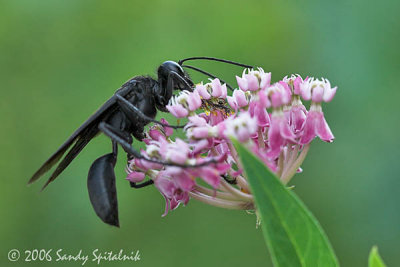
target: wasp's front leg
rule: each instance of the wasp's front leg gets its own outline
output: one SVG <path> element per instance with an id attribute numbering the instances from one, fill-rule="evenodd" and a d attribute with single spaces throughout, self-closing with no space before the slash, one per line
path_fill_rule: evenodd
<path id="1" fill-rule="evenodd" d="M 139 119 L 146 121 L 155 123 L 160 125 L 164 127 L 169 127 L 174 129 L 183 128 L 186 126 L 184 125 L 171 125 L 163 123 L 147 116 L 138 108 L 122 96 L 119 94 L 114 94 L 117 98 L 117 102 L 121 110 L 132 122 L 136 122 Z M 136 138 L 137 138 L 135 134 L 134 132 L 135 139 Z M 139 132 L 140 128 L 139 130 L 136 132 Z"/>

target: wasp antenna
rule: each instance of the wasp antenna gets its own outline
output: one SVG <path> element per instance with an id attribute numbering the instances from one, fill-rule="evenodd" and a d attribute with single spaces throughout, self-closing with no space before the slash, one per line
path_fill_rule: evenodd
<path id="1" fill-rule="evenodd" d="M 255 68 L 252 66 L 248 65 L 232 61 L 223 59 L 216 58 L 210 57 L 192 57 L 188 58 L 178 61 L 178 64 L 182 66 L 183 62 L 190 60 L 206 60 L 217 61 L 226 63 L 234 65 L 241 66 L 247 68 Z"/>
<path id="2" fill-rule="evenodd" d="M 222 83 L 225 83 L 230 90 L 233 91 L 233 87 L 227 83 L 223 80 L 210 73 L 200 69 L 199 68 L 188 65 L 181 65 L 182 67 L 191 69 L 197 71 L 210 77 L 216 79 L 214 78 L 218 78 Z"/>

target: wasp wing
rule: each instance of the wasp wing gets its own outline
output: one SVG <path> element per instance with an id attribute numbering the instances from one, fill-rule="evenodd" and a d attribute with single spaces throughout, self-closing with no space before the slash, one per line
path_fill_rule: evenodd
<path id="1" fill-rule="evenodd" d="M 107 115 L 112 113 L 118 108 L 115 95 L 106 102 L 87 120 L 63 143 L 57 150 L 34 174 L 29 180 L 28 184 L 35 182 L 37 180 L 44 174 L 51 169 L 54 165 L 58 163 L 67 150 L 73 145 L 73 146 L 57 167 L 41 190 L 43 190 L 50 182 L 54 181 L 57 177 L 72 161 L 90 141 L 92 139 L 96 136 L 99 131 L 98 129 L 98 125 Z M 131 80 L 124 84 L 118 91 L 119 95 L 126 96 L 134 87 L 133 80 Z"/>

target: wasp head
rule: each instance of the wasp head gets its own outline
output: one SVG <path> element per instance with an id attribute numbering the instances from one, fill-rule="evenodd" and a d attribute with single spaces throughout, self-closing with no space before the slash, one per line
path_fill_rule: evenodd
<path id="1" fill-rule="evenodd" d="M 179 64 L 173 61 L 165 61 L 158 69 L 158 75 L 159 81 L 162 86 L 166 90 L 184 90 L 193 91 L 193 85 L 194 85 L 192 81 L 188 75 Z M 170 81 L 171 85 L 168 84 L 168 79 L 173 79 Z M 171 86 L 173 88 L 167 88 Z"/>
<path id="2" fill-rule="evenodd" d="M 165 107 L 168 103 L 172 96 L 175 90 L 184 90 L 193 91 L 194 84 L 187 73 L 183 69 L 179 64 L 173 61 L 167 61 L 162 63 L 158 69 L 158 82 L 159 86 L 155 92 L 156 104 L 158 109 L 162 111 L 167 111 Z"/>

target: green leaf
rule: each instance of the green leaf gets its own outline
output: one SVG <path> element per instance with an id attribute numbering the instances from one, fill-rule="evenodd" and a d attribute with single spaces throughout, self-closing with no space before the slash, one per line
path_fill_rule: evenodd
<path id="1" fill-rule="evenodd" d="M 243 166 L 245 175 L 248 179 L 252 193 L 254 196 L 257 209 L 262 221 L 262 227 L 265 239 L 271 255 L 274 266 L 339 266 L 337 259 L 329 242 L 318 222 L 311 213 L 292 191 L 285 187 L 275 175 L 256 157 L 236 140 L 232 140 L 238 153 Z"/>
<path id="2" fill-rule="evenodd" d="M 383 261 L 378 252 L 378 248 L 375 246 L 373 246 L 370 252 L 369 257 L 368 264 L 369 262 L 369 267 L 386 267 L 385 263 Z"/>

